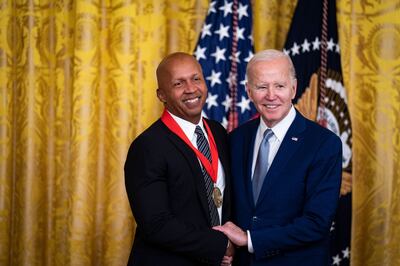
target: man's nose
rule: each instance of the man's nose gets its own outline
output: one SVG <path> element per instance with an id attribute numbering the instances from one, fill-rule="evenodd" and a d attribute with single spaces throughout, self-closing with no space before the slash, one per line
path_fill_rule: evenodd
<path id="1" fill-rule="evenodd" d="M 185 89 L 186 94 L 187 93 L 192 93 L 192 92 L 196 91 L 197 87 L 195 83 L 191 81 L 187 81 Z"/>
<path id="2" fill-rule="evenodd" d="M 269 99 L 273 99 L 275 97 L 275 93 L 274 89 L 270 88 L 269 87 L 266 91 L 265 98 Z"/>

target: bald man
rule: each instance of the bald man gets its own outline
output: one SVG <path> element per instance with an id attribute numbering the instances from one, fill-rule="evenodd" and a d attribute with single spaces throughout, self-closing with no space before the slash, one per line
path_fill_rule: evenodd
<path id="1" fill-rule="evenodd" d="M 132 211 L 137 224 L 135 237 L 128 265 L 180 265 L 184 266 L 197 265 L 229 265 L 232 260 L 233 246 L 222 232 L 213 230 L 212 227 L 227 222 L 230 217 L 230 194 L 228 145 L 226 131 L 219 123 L 202 118 L 201 113 L 206 100 L 207 90 L 201 67 L 192 55 L 182 53 L 173 53 L 162 60 L 156 71 L 158 84 L 157 97 L 166 106 L 162 116 L 132 142 L 125 163 L 125 184 Z"/>

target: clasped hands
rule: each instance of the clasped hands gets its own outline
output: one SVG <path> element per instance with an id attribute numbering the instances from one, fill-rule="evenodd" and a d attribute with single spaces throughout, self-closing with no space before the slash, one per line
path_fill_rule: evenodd
<path id="1" fill-rule="evenodd" d="M 234 251 L 234 245 L 239 247 L 246 246 L 247 246 L 248 239 L 247 237 L 247 233 L 233 223 L 228 221 L 228 222 L 221 226 L 216 226 L 212 229 L 217 230 L 223 233 L 228 237 L 229 241 L 228 245 L 227 250 L 221 264 L 223 266 L 227 266 L 231 265 L 233 259 Z"/>

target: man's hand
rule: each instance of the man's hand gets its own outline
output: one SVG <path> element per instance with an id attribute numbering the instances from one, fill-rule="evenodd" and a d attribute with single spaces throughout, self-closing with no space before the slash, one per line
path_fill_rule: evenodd
<path id="1" fill-rule="evenodd" d="M 235 250 L 234 245 L 232 244 L 230 240 L 228 240 L 228 245 L 226 251 L 226 252 L 221 263 L 221 266 L 230 266 L 232 263 Z"/>
<path id="2" fill-rule="evenodd" d="M 222 226 L 216 226 L 212 229 L 217 230 L 223 232 L 229 239 L 229 240 L 237 246 L 241 247 L 243 246 L 247 246 L 247 233 L 237 226 L 231 222 L 227 222 Z"/>
<path id="3" fill-rule="evenodd" d="M 347 194 L 352 191 L 352 177 L 351 173 L 350 173 L 343 171 L 342 174 L 342 179 L 340 191 L 340 195 L 343 196 Z"/>

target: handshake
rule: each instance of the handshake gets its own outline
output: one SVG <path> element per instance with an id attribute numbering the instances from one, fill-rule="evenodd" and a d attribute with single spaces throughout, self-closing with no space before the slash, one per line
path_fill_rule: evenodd
<path id="1" fill-rule="evenodd" d="M 217 230 L 225 234 L 228 238 L 228 244 L 226 252 L 221 263 L 221 266 L 227 266 L 231 265 L 233 258 L 235 249 L 234 245 L 240 247 L 247 246 L 248 242 L 248 240 L 247 233 L 233 223 L 228 221 L 224 225 L 220 226 L 216 226 L 212 229 Z"/>

